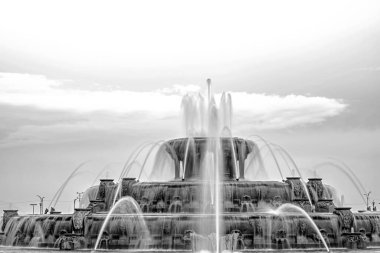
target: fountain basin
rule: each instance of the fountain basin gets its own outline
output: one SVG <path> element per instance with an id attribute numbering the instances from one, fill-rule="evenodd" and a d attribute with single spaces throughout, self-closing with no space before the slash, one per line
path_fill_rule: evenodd
<path id="1" fill-rule="evenodd" d="M 190 250 L 196 244 L 211 248 L 214 228 L 206 225 L 215 223 L 215 215 L 211 214 L 169 213 L 147 213 L 142 215 L 130 214 L 115 214 L 111 216 L 103 234 L 104 243 L 99 246 L 103 247 L 123 249 L 181 249 Z M 230 212 L 220 214 L 222 223 L 221 242 L 226 244 L 234 235 L 240 246 L 246 249 L 312 248 L 323 248 L 322 244 L 307 218 L 296 212 L 285 212 L 279 215 L 263 212 L 253 212 L 241 213 Z M 24 246 L 30 246 L 47 247 L 59 247 L 57 243 L 62 241 L 62 236 L 82 243 L 82 248 L 93 248 L 107 214 L 108 213 L 88 213 L 83 219 L 83 232 L 79 234 L 74 233 L 73 220 L 72 215 L 49 215 L 12 217 L 5 232 L 5 245 Z M 330 247 L 345 247 L 349 235 L 345 232 L 341 232 L 339 224 L 342 220 L 339 215 L 328 213 L 310 213 L 310 216 L 316 224 Z M 357 233 L 365 237 L 367 245 L 375 246 L 380 245 L 378 228 L 371 225 L 379 223 L 380 214 L 363 214 L 355 214 L 356 219 L 361 221 L 357 224 L 357 229 L 362 231 Z M 10 234 L 12 226 L 18 226 L 17 232 L 12 238 Z M 145 227 L 137 221 L 142 218 L 146 223 Z M 36 234 L 37 228 L 41 228 L 40 234 Z"/>

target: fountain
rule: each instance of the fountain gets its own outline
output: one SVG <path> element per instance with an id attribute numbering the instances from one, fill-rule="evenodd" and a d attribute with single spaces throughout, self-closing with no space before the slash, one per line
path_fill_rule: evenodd
<path id="1" fill-rule="evenodd" d="M 100 184 L 87 189 L 80 207 L 71 214 L 52 213 L 41 215 L 18 215 L 17 210 L 4 210 L 0 240 L 4 246 L 54 247 L 67 250 L 86 249 L 128 249 L 136 251 L 141 249 L 205 251 L 272 250 L 308 248 L 328 251 L 332 248 L 364 249 L 368 246 L 380 246 L 380 214 L 375 212 L 352 212 L 349 207 L 337 207 L 333 201 L 331 188 L 324 185 L 322 178 L 309 178 L 307 182 L 301 177 L 301 173 L 294 160 L 284 148 L 273 144 L 258 136 L 253 139 L 235 137 L 231 134 L 232 116 L 232 103 L 230 94 L 222 94 L 219 107 L 211 93 L 211 81 L 207 80 L 209 93 L 206 100 L 201 94 L 184 95 L 182 106 L 186 137 L 163 141 L 143 143 L 129 156 L 116 183 L 111 179 L 100 179 Z M 258 181 L 246 175 L 262 170 L 263 164 L 258 140 L 267 148 L 283 181 Z M 276 151 L 281 151 L 280 155 L 290 170 L 288 177 L 279 162 Z M 59 198 L 61 192 L 67 184 L 68 178 L 54 197 Z M 150 159 L 154 159 L 153 166 L 149 166 Z M 73 177 L 80 166 L 69 177 Z"/>

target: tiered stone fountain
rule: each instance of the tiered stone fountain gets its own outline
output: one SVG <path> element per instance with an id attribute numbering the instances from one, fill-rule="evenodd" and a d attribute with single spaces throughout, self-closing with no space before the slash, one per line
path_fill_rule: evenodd
<path id="1" fill-rule="evenodd" d="M 166 182 L 140 182 L 134 178 L 122 178 L 120 190 L 117 194 L 118 185 L 108 178 L 100 180 L 96 199 L 91 200 L 87 208 L 75 210 L 74 214 L 54 214 L 19 216 L 16 210 L 4 210 L 2 243 L 6 245 L 49 247 L 58 247 L 66 249 L 93 248 L 98 238 L 100 248 L 110 248 L 143 249 L 147 248 L 162 249 L 215 250 L 215 231 L 213 226 L 204 227 L 215 222 L 214 203 L 205 203 L 200 192 L 204 183 L 199 170 L 206 138 L 194 138 L 196 152 L 190 152 L 187 156 L 186 174 L 181 178 L 181 166 L 184 162 L 187 138 L 167 141 L 165 144 L 175 166 L 173 180 Z M 337 247 L 364 248 L 368 245 L 379 245 L 380 214 L 371 212 L 352 213 L 349 208 L 336 208 L 333 202 L 331 194 L 323 184 L 321 178 L 310 178 L 305 187 L 299 177 L 288 177 L 284 182 L 268 181 L 247 181 L 244 176 L 244 161 L 254 148 L 254 142 L 232 137 L 232 146 L 229 137 L 221 139 L 224 160 L 223 177 L 220 182 L 223 196 L 221 214 L 220 249 L 249 249 L 266 248 L 270 249 L 293 248 L 316 248 L 323 247 L 321 239 L 306 217 L 295 209 L 284 212 L 280 215 L 270 212 L 285 203 L 290 203 L 305 210 L 317 226 L 329 247 Z M 116 195 L 117 200 L 130 195 L 139 205 L 141 210 L 130 213 L 117 212 L 111 215 L 103 233 L 99 236 L 100 230 Z M 233 152 L 237 153 L 238 173 L 234 168 L 231 161 Z M 146 225 L 136 222 L 142 218 Z"/>
<path id="2" fill-rule="evenodd" d="M 187 138 L 170 140 L 161 144 L 158 156 L 168 160 L 162 168 L 160 161 L 153 165 L 152 174 L 158 175 L 170 173 L 169 180 L 158 180 L 154 177 L 149 181 L 138 178 L 126 177 L 117 182 L 109 179 L 101 179 L 98 187 L 88 189 L 88 196 L 93 196 L 84 208 L 76 209 L 73 214 L 62 214 L 55 212 L 43 215 L 18 215 L 17 210 L 4 210 L 1 239 L 2 245 L 19 246 L 56 247 L 62 249 L 100 248 L 117 249 L 142 249 L 207 250 L 212 251 L 253 249 L 316 248 L 327 249 L 337 247 L 345 247 L 355 249 L 369 246 L 380 246 L 380 214 L 375 212 L 352 213 L 348 207 L 337 207 L 334 203 L 331 188 L 324 185 L 321 178 L 310 178 L 306 183 L 299 177 L 289 177 L 282 181 L 257 181 L 246 177 L 251 158 L 261 160 L 257 144 L 253 141 L 231 136 L 231 96 L 222 95 L 219 110 L 209 92 L 208 107 L 202 96 L 185 96 L 183 102 Z M 144 161 L 139 176 L 144 171 Z"/>

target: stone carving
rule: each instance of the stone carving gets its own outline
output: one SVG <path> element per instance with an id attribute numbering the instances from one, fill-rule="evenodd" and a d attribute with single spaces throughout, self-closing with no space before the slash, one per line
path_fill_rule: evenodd
<path id="1" fill-rule="evenodd" d="M 300 179 L 300 177 L 287 177 L 286 183 L 287 182 L 291 187 L 293 195 L 291 200 L 303 198 L 307 198 L 304 187 Z"/>
<path id="2" fill-rule="evenodd" d="M 100 183 L 97 196 L 96 199 L 99 200 L 104 200 L 106 197 L 106 190 L 114 185 L 113 180 L 114 179 L 102 179 L 101 178 Z"/>
<path id="3" fill-rule="evenodd" d="M 263 234 L 263 225 L 264 227 L 263 221 L 259 218 L 260 219 L 255 219 L 251 218 L 250 220 L 249 218 L 249 222 L 250 226 L 254 228 L 255 235 L 258 236 L 262 236 Z"/>
<path id="4" fill-rule="evenodd" d="M 327 212 L 331 213 L 335 210 L 335 206 L 332 199 L 325 199 L 323 200 L 318 200 L 318 201 L 315 206 L 316 213 L 317 212 Z"/>
<path id="5" fill-rule="evenodd" d="M 309 200 L 307 199 L 298 199 L 293 201 L 294 204 L 297 205 L 303 209 L 307 212 L 311 212 L 312 211 L 312 207 Z"/>
<path id="6" fill-rule="evenodd" d="M 342 215 L 344 227 L 352 227 L 353 220 L 352 216 L 353 215 L 349 213 L 345 213 Z"/>
<path id="7" fill-rule="evenodd" d="M 280 196 L 275 196 L 271 202 L 272 202 L 273 207 L 277 208 L 282 205 L 282 200 Z"/>
<path id="8" fill-rule="evenodd" d="M 307 227 L 307 224 L 305 222 L 301 221 L 300 221 L 298 225 L 298 229 L 300 234 L 303 235 L 305 235 Z"/>
<path id="9" fill-rule="evenodd" d="M 335 208 L 335 211 L 332 213 L 339 215 L 340 219 L 340 225 L 342 229 L 342 232 L 346 232 L 347 233 L 351 232 L 351 228 L 353 227 L 354 221 L 354 216 L 352 212 L 349 210 L 352 208 L 348 207 L 342 207 L 338 208 Z"/>
<path id="10" fill-rule="evenodd" d="M 78 208 L 77 210 L 76 208 L 72 218 L 73 226 L 74 230 L 78 232 L 82 232 L 83 231 L 84 223 L 84 218 L 89 214 L 91 209 L 80 209 Z"/>
<path id="11" fill-rule="evenodd" d="M 122 180 L 122 184 L 121 195 L 122 197 L 126 196 L 130 196 L 132 193 L 132 186 L 137 182 L 135 178 L 123 178 Z"/>
<path id="12" fill-rule="evenodd" d="M 101 237 L 99 244 L 99 248 L 104 249 L 109 249 L 109 247 L 111 239 L 109 233 L 106 231 L 104 231 Z"/>
<path id="13" fill-rule="evenodd" d="M 162 213 L 166 211 L 166 206 L 165 202 L 161 199 L 157 202 L 156 207 L 156 209 L 158 213 Z"/>
<path id="14" fill-rule="evenodd" d="M 255 209 L 250 196 L 246 195 L 244 197 L 243 195 L 243 200 L 241 202 L 240 212 L 253 212 Z"/>
<path id="15" fill-rule="evenodd" d="M 380 234 L 380 230 L 379 217 L 375 216 L 375 217 L 369 219 L 369 221 L 371 225 L 371 233 L 378 234 Z"/>
<path id="16" fill-rule="evenodd" d="M 101 200 L 105 199 L 105 187 L 101 185 L 100 184 L 99 189 L 97 199 Z"/>
<path id="17" fill-rule="evenodd" d="M 142 196 L 142 200 L 140 204 L 140 208 L 142 212 L 148 212 L 150 211 L 150 207 L 149 198 L 146 196 L 144 196 L 143 198 Z"/>
<path id="18" fill-rule="evenodd" d="M 300 198 L 301 196 L 302 191 L 302 187 L 300 183 L 296 182 L 298 183 L 294 183 L 293 191 L 294 195 L 296 198 Z"/>
<path id="19" fill-rule="evenodd" d="M 277 249 L 290 248 L 290 246 L 289 242 L 287 238 L 287 232 L 283 229 L 281 229 L 277 231 L 272 235 L 272 240 L 275 244 L 277 248 Z"/>
<path id="20" fill-rule="evenodd" d="M 224 251 L 226 250 L 231 251 L 233 252 L 237 250 L 244 249 L 245 245 L 241 232 L 238 230 L 232 230 L 231 233 L 226 235 L 221 238 L 221 248 L 220 250 Z"/>
<path id="21" fill-rule="evenodd" d="M 307 182 L 307 186 L 309 190 L 309 192 L 311 192 L 313 197 L 313 201 L 316 203 L 319 199 L 323 199 L 324 193 L 324 187 L 321 178 L 309 178 L 309 181 Z"/>
<path id="22" fill-rule="evenodd" d="M 89 203 L 88 209 L 91 209 L 91 212 L 94 213 L 101 212 L 106 210 L 106 203 L 105 205 L 104 201 L 100 200 L 90 200 L 90 205 Z"/>
<path id="23" fill-rule="evenodd" d="M 274 236 L 276 237 L 274 238 L 286 238 L 287 233 L 285 232 L 287 231 L 280 229 L 282 230 L 276 231 Z"/>
<path id="24" fill-rule="evenodd" d="M 175 196 L 173 197 L 173 201 L 170 205 L 169 208 L 169 212 L 174 213 L 178 213 L 182 211 L 182 202 L 179 196 Z"/>
<path id="25" fill-rule="evenodd" d="M 60 232 L 60 236 L 59 237 L 54 244 L 55 249 L 56 248 L 58 248 L 61 250 L 75 250 L 83 248 L 87 244 L 85 238 L 82 236 L 74 234 L 69 234 L 64 230 Z"/>
<path id="26" fill-rule="evenodd" d="M 349 233 L 344 233 L 342 234 L 343 240 L 343 246 L 349 249 L 363 249 L 367 248 L 368 243 L 368 239 L 364 234 L 360 232 L 356 232 L 352 233 L 351 232 Z"/>

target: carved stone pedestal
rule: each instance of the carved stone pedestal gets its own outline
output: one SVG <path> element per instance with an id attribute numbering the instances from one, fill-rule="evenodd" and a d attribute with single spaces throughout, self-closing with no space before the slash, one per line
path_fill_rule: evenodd
<path id="1" fill-rule="evenodd" d="M 293 203 L 298 206 L 305 210 L 307 212 L 312 212 L 312 208 L 313 209 L 310 203 L 309 199 L 296 199 L 292 201 L 294 202 Z"/>
<path id="2" fill-rule="evenodd" d="M 359 232 L 352 232 L 348 233 L 343 233 L 342 236 L 343 241 L 342 242 L 344 247 L 348 248 L 349 249 L 363 249 L 367 248 L 368 242 L 368 240 L 366 236 Z"/>
<path id="3" fill-rule="evenodd" d="M 291 188 L 291 198 L 292 200 L 297 199 L 307 199 L 308 197 L 305 187 L 300 177 L 287 177 L 285 182 L 289 184 Z"/>
<path id="4" fill-rule="evenodd" d="M 284 230 L 280 230 L 276 232 L 272 235 L 272 241 L 274 244 L 276 249 L 286 249 L 290 248 L 290 244 L 287 238 L 287 232 Z"/>
<path id="5" fill-rule="evenodd" d="M 2 230 L 3 232 L 9 220 L 13 217 L 18 216 L 18 210 L 3 210 L 4 214 L 3 215 L 3 219 Z"/>
<path id="6" fill-rule="evenodd" d="M 330 195 L 323 184 L 321 178 L 309 178 L 307 185 L 308 190 L 313 203 L 315 206 L 315 212 L 319 212 L 330 213 L 334 212 L 335 208 L 335 206 L 332 199 L 330 199 Z"/>
<path id="7" fill-rule="evenodd" d="M 91 209 L 75 208 L 75 210 L 72 218 L 73 226 L 73 231 L 77 234 L 83 234 L 84 230 L 84 218 L 89 214 L 90 214 Z"/>
<path id="8" fill-rule="evenodd" d="M 61 250 L 77 250 L 83 248 L 87 245 L 86 240 L 83 235 L 65 233 L 61 233 L 55 244 L 55 247 L 60 249 Z"/>
<path id="9" fill-rule="evenodd" d="M 339 216 L 339 222 L 340 230 L 344 233 L 351 233 L 354 223 L 354 216 L 350 209 L 352 208 L 350 207 L 336 207 L 333 213 Z"/>
<path id="10" fill-rule="evenodd" d="M 105 200 L 106 196 L 106 190 L 114 186 L 114 184 L 113 179 L 100 179 L 100 183 L 99 188 L 96 199 L 99 200 Z"/>
<path id="11" fill-rule="evenodd" d="M 136 178 L 123 178 L 122 180 L 122 184 L 121 195 L 122 197 L 126 196 L 130 196 L 132 193 L 132 187 L 136 182 L 137 184 Z"/>
<path id="12" fill-rule="evenodd" d="M 318 212 L 322 212 L 331 213 L 335 211 L 335 206 L 332 199 L 320 199 L 315 205 L 315 211 Z"/>
<path id="13" fill-rule="evenodd" d="M 106 205 L 104 201 L 102 200 L 90 200 L 90 205 L 89 203 L 88 209 L 90 209 L 92 213 L 96 213 L 106 211 Z"/>
<path id="14" fill-rule="evenodd" d="M 311 197 L 314 204 L 316 204 L 317 203 L 319 199 L 325 199 L 325 189 L 323 185 L 322 180 L 321 178 L 309 178 L 307 184 L 306 184 Z"/>

